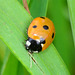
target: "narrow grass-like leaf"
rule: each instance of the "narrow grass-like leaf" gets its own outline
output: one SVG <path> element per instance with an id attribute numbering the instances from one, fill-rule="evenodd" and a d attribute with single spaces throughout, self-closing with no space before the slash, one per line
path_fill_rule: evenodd
<path id="1" fill-rule="evenodd" d="M 17 75 L 31 75 L 29 73 L 21 63 L 19 61 L 18 66 L 18 68 Z"/>
<path id="2" fill-rule="evenodd" d="M 41 16 L 46 16 L 47 8 L 48 0 L 31 0 L 29 6 L 30 11 L 31 15 L 35 18 Z"/>
<path id="3" fill-rule="evenodd" d="M 15 27 L 12 21 L 11 21 L 11 18 L 9 22 L 9 19 L 6 14 L 6 17 L 4 15 L 3 13 L 0 13 L 1 16 L 0 21 L 1 21 L 1 25 L 0 25 L 0 28 L 2 28 L 2 30 L 0 31 L 0 36 L 2 40 L 6 43 L 7 46 L 10 48 L 10 50 L 15 54 L 15 56 L 17 56 L 19 60 L 22 62 L 22 64 L 27 68 L 26 65 L 29 67 L 31 66 L 29 64 L 30 64 L 28 56 L 29 57 L 28 52 L 26 52 L 24 46 L 23 46 L 23 40 L 24 40 L 24 38 L 23 35 L 19 31 L 17 31 L 18 29 L 16 30 Z M 34 68 L 32 68 L 33 73 L 36 74 L 37 71 L 37 75 L 42 73 L 42 72 L 40 72 L 40 70 L 38 69 L 38 67 L 35 66 Z M 18 5 L 18 2 L 16 2 L 14 1 L 14 3 L 16 3 L 16 5 Z M 26 21 L 23 21 L 27 23 L 26 21 L 28 20 L 26 19 Z M 11 0 L 9 4 L 11 4 Z M 26 15 L 24 14 L 25 17 L 26 18 Z M 25 11 L 23 10 L 23 12 Z M 20 11 L 21 13 L 22 11 Z M 3 14 L 2 16 L 1 14 Z M 6 10 L 7 10 L 9 7 Z M 36 71 L 35 71 L 36 68 Z M 8 3 L 8 2 L 6 4 Z M 5 19 L 5 18 L 7 18 Z M 5 31 L 7 31 L 5 32 Z M 23 13 L 22 14 L 23 14 Z M 20 14 L 19 14 L 20 15 Z M 3 16 L 4 16 L 4 17 Z M 20 17 L 21 18 L 21 17 Z M 21 22 L 21 21 L 20 21 Z M 17 23 L 17 22 L 16 23 Z M 4 31 L 3 30 L 4 30 Z M 18 33 L 17 32 L 18 32 Z M 12 41 L 12 42 L 11 42 Z M 16 54 L 15 54 L 16 53 Z M 27 58 L 27 59 L 26 59 Z"/>
<path id="4" fill-rule="evenodd" d="M 5 54 L 6 47 L 2 40 L 0 38 L 0 75 L 1 75 L 1 70 L 4 58 Z"/>
<path id="5" fill-rule="evenodd" d="M 33 17 L 37 17 L 37 16 L 46 16 L 47 7 L 52 6 L 50 5 L 51 4 L 50 1 L 46 0 L 46 1 L 38 1 L 38 0 L 35 1 L 35 0 L 34 0 L 29 4 L 30 5 L 31 13 Z M 48 17 L 50 18 L 49 16 L 50 16 L 50 12 L 49 13 Z M 41 8 L 45 7 L 44 9 L 41 9 Z M 37 14 L 35 13 L 37 9 Z M 50 11 L 50 9 L 48 9 L 48 11 Z M 34 5 L 37 4 L 37 6 Z M 41 7 L 40 7 L 40 4 L 41 4 Z M 33 6 L 35 6 L 34 8 Z M 39 12 L 41 13 L 39 14 Z M 44 57 L 43 59 L 45 59 Z M 47 6 L 48 3 L 48 6 Z M 36 10 L 33 10 L 36 9 Z M 38 3 L 39 2 L 39 3 Z M 49 2 L 49 3 L 48 2 Z M 54 10 L 54 9 L 53 9 Z M 41 11 L 40 11 L 41 10 Z M 44 12 L 43 11 L 44 11 Z M 32 13 L 33 13 L 33 14 Z M 43 14 L 42 14 L 43 13 Z M 38 15 L 37 14 L 38 14 Z M 60 50 L 60 49 L 59 49 Z M 47 59 L 47 58 L 46 58 Z M 47 63 L 47 62 L 46 62 Z M 53 62 L 52 62 L 53 63 Z M 55 72 L 56 73 L 56 72 Z"/>
<path id="6" fill-rule="evenodd" d="M 4 62 L 1 75 L 17 75 L 18 64 L 18 60 L 14 57 L 16 56 L 12 56 L 14 55 L 8 52 L 6 58 L 5 56 L 6 60 L 5 58 Z"/>
<path id="7" fill-rule="evenodd" d="M 6 1 L 6 2 L 3 2 L 3 4 L 0 4 L 1 7 L 0 10 L 3 15 L 1 15 L 3 19 L 4 18 L 4 20 L 7 20 L 3 17 L 6 16 L 8 18 L 8 20 L 10 20 L 9 22 L 11 23 L 11 21 L 14 27 L 18 27 L 16 29 L 19 29 L 21 31 L 23 36 L 26 35 L 26 31 L 28 30 L 26 28 L 28 28 L 28 26 L 27 25 L 29 25 L 31 23 L 32 17 L 29 14 L 27 14 L 28 12 L 20 4 L 18 1 L 15 1 L 16 0 L 8 1 L 8 2 Z M 24 12 L 21 13 L 21 12 L 18 12 L 19 11 L 25 10 Z M 17 4 L 16 3 L 14 3 L 14 1 L 17 2 Z M 27 15 L 24 17 L 25 14 Z M 11 2 L 12 4 L 9 3 Z M 30 17 L 28 18 L 29 15 Z M 8 3 L 6 4 L 6 2 Z M 6 6 L 7 8 L 5 8 Z M 12 8 L 14 8 L 14 10 Z M 18 8 L 17 10 L 16 8 Z M 15 12 L 17 13 L 15 14 Z M 27 37 L 25 36 L 25 38 Z M 19 4 L 19 7 L 18 4 Z M 3 5 L 5 5 L 3 6 Z M 7 6 L 8 5 L 8 7 Z M 9 7 L 9 6 L 11 6 Z M 10 8 L 10 7 L 12 7 Z M 2 10 L 4 10 L 2 11 Z M 20 19 L 20 18 L 22 18 Z M 27 20 L 25 21 L 25 20 Z M 15 6 L 15 7 L 14 7 Z M 18 17 L 17 16 L 18 16 Z M 9 17 L 9 18 L 8 17 Z M 14 19 L 15 18 L 15 19 Z M 11 20 L 10 19 L 11 19 Z M 27 21 L 27 22 L 26 21 Z M 11 25 L 11 24 L 10 25 Z"/>
<path id="8" fill-rule="evenodd" d="M 70 72 L 72 73 L 73 72 L 73 68 L 75 61 L 74 62 L 75 58 L 75 53 L 74 55 L 75 52 L 73 42 L 71 28 L 69 20 L 68 9 L 67 10 L 67 5 L 66 1 L 60 0 L 49 0 L 48 6 L 47 17 L 48 17 L 54 22 L 56 33 L 54 41 L 54 44 L 61 56 L 68 67 Z"/>
<path id="9" fill-rule="evenodd" d="M 1 70 L 2 64 L 3 64 L 1 60 L 0 61 L 0 73 L 1 75 Z M 1 59 L 1 58 L 0 57 L 0 59 Z"/>
<path id="10" fill-rule="evenodd" d="M 2 61 L 3 61 L 5 53 L 5 51 L 6 47 L 4 43 L 0 38 L 0 57 Z"/>
<path id="11" fill-rule="evenodd" d="M 4 42 L 7 46 L 17 58 L 26 68 L 29 72 L 35 75 L 44 75 L 42 74 L 49 75 L 56 75 L 54 74 L 61 75 L 70 75 L 63 61 L 57 51 L 53 44 L 50 45 L 47 50 L 44 51 L 39 53 L 40 54 L 34 54 L 34 56 L 39 66 L 41 67 L 42 71 L 39 69 L 37 65 L 33 63 L 32 69 L 31 67 L 30 69 L 30 64 L 29 60 L 30 58 L 27 51 L 25 49 L 23 44 L 24 38 L 25 38 L 26 38 L 27 37 L 26 34 L 26 26 L 27 28 L 32 20 L 32 18 L 18 2 L 19 1 L 11 0 L 12 1 L 5 0 L 1 0 L 0 3 L 0 29 L 1 27 L 0 32 L 0 37 Z M 25 32 L 25 36 L 26 37 L 24 37 L 24 34 Z"/>
<path id="12" fill-rule="evenodd" d="M 6 51 L 4 60 L 2 68 L 1 73 L 0 75 L 11 75 L 9 74 L 14 75 L 29 75 L 29 74 L 25 68 L 23 66 L 15 57 L 13 54 L 12 55 L 7 47 L 6 50 Z"/>
<path id="13" fill-rule="evenodd" d="M 3 74 L 5 68 L 6 62 L 8 58 L 7 59 L 9 52 L 10 52 L 8 48 L 6 47 L 5 53 L 2 66 L 1 71 L 1 75 Z"/>
<path id="14" fill-rule="evenodd" d="M 63 61 L 57 51 L 53 44 L 51 44 L 49 48 L 48 46 L 48 49 L 43 52 L 38 54 L 39 59 L 42 59 L 39 61 L 42 61 L 44 63 L 45 63 L 44 69 L 46 66 L 47 68 L 52 74 L 53 75 L 69 75 L 69 73 L 68 73 L 65 65 Z M 37 57 L 34 58 L 38 59 Z M 38 63 L 40 64 L 40 62 Z M 59 62 L 60 62 L 60 63 L 59 64 Z M 60 66 L 59 67 L 59 65 L 60 65 Z"/>
<path id="15" fill-rule="evenodd" d="M 74 45 L 75 47 L 75 0 L 67 0 L 68 4 L 69 9 L 68 7 L 69 11 L 70 19 L 71 23 L 72 33 L 73 33 Z"/>

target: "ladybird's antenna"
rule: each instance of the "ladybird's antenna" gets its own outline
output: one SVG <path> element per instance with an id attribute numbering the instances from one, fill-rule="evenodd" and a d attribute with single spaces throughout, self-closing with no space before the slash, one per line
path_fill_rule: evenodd
<path id="1" fill-rule="evenodd" d="M 30 52 L 27 53 L 29 54 L 30 58 L 32 58 L 30 59 L 30 67 L 32 67 L 32 60 L 33 60 L 33 62 L 38 66 L 39 69 L 42 71 L 43 75 L 45 75 L 44 71 L 42 70 L 42 68 L 38 65 L 37 61 L 33 58 L 32 54 Z M 31 59 L 33 59 L 31 60 Z"/>
<path id="2" fill-rule="evenodd" d="M 27 2 L 26 0 L 23 0 L 23 2 L 24 8 L 28 11 L 29 15 L 30 13 Z"/>

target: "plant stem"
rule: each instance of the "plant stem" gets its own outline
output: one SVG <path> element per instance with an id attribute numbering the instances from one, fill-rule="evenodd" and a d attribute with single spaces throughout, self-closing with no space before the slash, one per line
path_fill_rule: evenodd
<path id="1" fill-rule="evenodd" d="M 26 0 L 23 0 L 23 2 L 24 8 L 28 11 L 29 15 L 30 13 L 27 2 Z"/>

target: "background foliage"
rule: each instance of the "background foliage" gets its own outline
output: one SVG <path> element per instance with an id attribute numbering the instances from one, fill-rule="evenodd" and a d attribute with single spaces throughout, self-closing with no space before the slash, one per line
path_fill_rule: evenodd
<path id="1" fill-rule="evenodd" d="M 74 49 L 75 41 L 75 22 L 74 24 L 75 17 L 75 13 L 74 15 L 75 9 L 74 10 L 75 4 L 74 6 L 75 1 L 73 0 L 38 0 L 27 0 L 27 1 L 31 14 L 28 13 L 23 7 L 23 5 L 22 0 L 9 0 L 11 1 L 5 0 L 0 0 L 0 71 L 1 75 L 32 75 L 30 74 L 35 75 L 67 75 L 75 75 L 75 47 Z M 35 58 L 38 64 L 42 70 L 42 72 L 37 65 L 32 62 L 32 68 L 30 68 L 30 58 L 27 51 L 25 49 L 23 42 L 25 43 L 25 41 L 23 40 L 27 39 L 27 35 L 26 30 L 30 24 L 33 19 L 40 16 L 45 16 L 52 20 L 55 26 L 56 31 L 56 35 L 54 40 L 52 44 L 44 51 L 39 53 L 40 54 L 34 54 L 34 58 Z"/>

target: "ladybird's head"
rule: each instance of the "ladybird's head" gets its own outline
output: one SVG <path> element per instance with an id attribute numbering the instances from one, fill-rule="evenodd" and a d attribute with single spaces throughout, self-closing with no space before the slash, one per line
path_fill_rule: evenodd
<path id="1" fill-rule="evenodd" d="M 33 38 L 28 38 L 28 40 L 26 42 L 25 46 L 27 51 L 31 53 L 37 53 L 41 51 L 42 49 L 42 47 L 45 42 L 45 40 L 43 39 L 37 40 L 31 39 Z"/>

